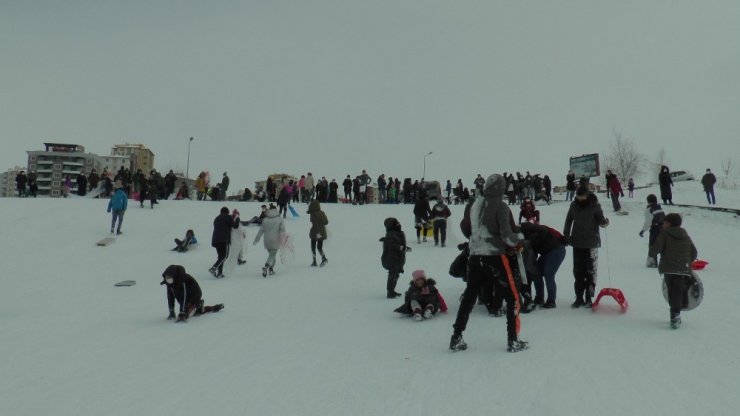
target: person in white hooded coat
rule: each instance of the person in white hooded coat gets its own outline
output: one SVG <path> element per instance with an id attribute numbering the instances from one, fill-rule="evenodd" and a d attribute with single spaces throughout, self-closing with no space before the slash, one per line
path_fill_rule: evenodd
<path id="1" fill-rule="evenodd" d="M 285 234 L 285 229 L 284 222 L 275 206 L 271 205 L 267 212 L 253 243 L 255 246 L 263 237 L 263 243 L 265 248 L 268 252 L 268 258 L 262 269 L 262 274 L 265 278 L 268 273 L 273 276 L 277 253 L 280 246 L 281 236 Z"/>

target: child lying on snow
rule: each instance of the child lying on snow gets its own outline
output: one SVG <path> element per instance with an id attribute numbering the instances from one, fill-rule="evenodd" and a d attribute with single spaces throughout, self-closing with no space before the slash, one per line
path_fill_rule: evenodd
<path id="1" fill-rule="evenodd" d="M 396 312 L 412 316 L 414 320 L 418 321 L 431 318 L 440 311 L 447 312 L 447 306 L 442 296 L 436 288 L 436 283 L 432 278 L 426 278 L 424 270 L 417 270 L 412 273 L 412 278 L 410 286 L 405 295 L 405 303 L 394 311 Z"/>
<path id="2" fill-rule="evenodd" d="M 192 245 L 197 244 L 197 240 L 192 229 L 188 229 L 186 232 L 185 238 L 182 240 L 175 238 L 174 241 L 176 243 L 176 247 L 171 250 L 173 251 L 184 252 L 188 251 L 189 246 Z"/>

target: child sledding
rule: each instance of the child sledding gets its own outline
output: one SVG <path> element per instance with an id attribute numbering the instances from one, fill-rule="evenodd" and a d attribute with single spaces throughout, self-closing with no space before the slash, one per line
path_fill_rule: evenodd
<path id="1" fill-rule="evenodd" d="M 436 283 L 434 279 L 427 278 L 423 270 L 417 270 L 412 273 L 412 279 L 408 289 L 405 294 L 405 300 L 404 304 L 397 308 L 394 312 L 412 316 L 415 321 L 419 321 L 431 318 L 441 311 L 446 312 L 447 306 L 441 294 L 436 288 Z"/>

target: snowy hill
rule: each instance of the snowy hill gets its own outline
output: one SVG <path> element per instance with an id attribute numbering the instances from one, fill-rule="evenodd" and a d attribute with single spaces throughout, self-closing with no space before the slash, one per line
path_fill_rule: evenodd
<path id="1" fill-rule="evenodd" d="M 446 275 L 450 263 L 456 255 L 462 206 L 452 206 L 451 237 L 447 248 L 414 244 L 397 290 L 404 291 L 413 270 L 422 268 L 435 279 L 451 310 L 428 321 L 415 322 L 392 312 L 402 301 L 385 299 L 385 272 L 380 265 L 382 222 L 387 215 L 400 218 L 409 241 L 413 241 L 412 206 L 368 206 L 322 205 L 330 221 L 325 250 L 330 263 L 324 268 L 311 268 L 306 205 L 295 205 L 302 217 L 285 224 L 295 238 L 295 256 L 276 266 L 276 275 L 263 279 L 259 271 L 267 255 L 261 245 L 251 245 L 257 228 L 247 228 L 246 264 L 218 281 L 206 272 L 217 256 L 210 246 L 212 223 L 222 203 L 164 200 L 152 210 L 130 203 L 121 235 L 109 247 L 97 247 L 94 242 L 108 235 L 110 219 L 105 199 L 4 199 L 0 201 L 0 255 L 2 259 L 0 318 L 3 354 L 0 360 L 2 413 L 9 415 L 453 415 L 512 414 L 571 415 L 736 415 L 739 365 L 737 321 L 740 287 L 732 252 L 740 227 L 735 215 L 694 209 L 665 207 L 667 211 L 684 213 L 684 225 L 710 266 L 701 274 L 707 294 L 698 310 L 684 313 L 684 325 L 676 332 L 668 328 L 668 306 L 660 293 L 661 279 L 655 270 L 644 268 L 648 240 L 638 238 L 646 190 L 638 190 L 635 200 L 622 200 L 630 216 L 611 216 L 610 203 L 599 196 L 612 225 L 602 232 L 598 288 L 610 286 L 622 288 L 631 306 L 625 315 L 607 298 L 599 311 L 572 310 L 572 266 L 570 250 L 558 273 L 558 308 L 522 315 L 522 338 L 530 342 L 530 350 L 516 354 L 506 353 L 505 319 L 489 317 L 482 305 L 474 309 L 465 336 L 469 349 L 455 354 L 447 349 L 463 283 Z M 159 284 L 162 272 L 169 264 L 182 264 L 200 283 L 206 303 L 225 303 L 225 310 L 178 324 L 167 321 L 166 291 Z M 699 182 L 676 184 L 675 203 L 706 203 Z M 543 223 L 562 229 L 567 203 L 541 207 Z M 192 227 L 201 244 L 186 254 L 171 252 L 173 238 L 180 238 Z M 718 205 L 740 208 L 740 193 L 717 190 Z M 238 208 L 245 220 L 258 212 L 259 203 L 227 203 L 228 208 Z M 112 284 L 127 279 L 137 280 L 136 286 L 119 288 Z"/>

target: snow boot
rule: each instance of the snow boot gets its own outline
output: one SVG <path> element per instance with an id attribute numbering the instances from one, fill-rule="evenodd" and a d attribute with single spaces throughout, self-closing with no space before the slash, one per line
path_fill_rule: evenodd
<path id="1" fill-rule="evenodd" d="M 387 291 L 387 298 L 392 299 L 394 299 L 401 296 L 401 294 L 397 292 L 393 291 L 389 291 L 388 293 Z"/>
<path id="2" fill-rule="evenodd" d="M 420 309 L 415 309 L 413 312 L 413 318 L 415 321 L 419 321 L 423 320 L 422 314 Z"/>
<path id="3" fill-rule="evenodd" d="M 513 340 L 509 340 L 508 343 L 507 352 L 513 353 L 528 349 L 528 342 L 517 339 Z"/>
<path id="4" fill-rule="evenodd" d="M 317 267 L 316 257 L 314 255 L 313 260 L 310 266 L 313 267 Z"/>
<path id="5" fill-rule="evenodd" d="M 680 327 L 681 323 L 681 318 L 680 314 L 675 314 L 677 315 L 672 316 L 670 320 L 670 327 L 673 329 L 677 329 Z"/>
<path id="6" fill-rule="evenodd" d="M 433 317 L 433 307 L 431 306 L 427 306 L 424 311 L 423 316 L 425 319 L 429 319 Z"/>
<path id="7" fill-rule="evenodd" d="M 453 351 L 463 351 L 467 349 L 467 345 L 464 340 L 461 333 L 453 333 L 453 334 L 450 341 L 449 349 Z"/>
<path id="8" fill-rule="evenodd" d="M 270 276 L 271 274 L 271 276 L 275 274 L 275 273 L 273 269 L 273 267 L 269 267 L 268 272 Z"/>
<path id="9" fill-rule="evenodd" d="M 263 265 L 262 272 L 262 276 L 265 277 L 267 276 L 268 272 L 268 267 L 266 264 L 264 267 Z"/>
<path id="10" fill-rule="evenodd" d="M 549 300 L 543 304 L 542 307 L 542 308 L 549 309 L 556 308 L 556 305 L 554 301 L 549 301 Z"/>
<path id="11" fill-rule="evenodd" d="M 216 267 L 211 267 L 210 269 L 209 267 L 209 272 L 215 277 L 217 277 L 217 272 L 215 271 L 217 271 Z"/>
<path id="12" fill-rule="evenodd" d="M 238 265 L 242 265 L 248 263 L 244 260 L 240 259 L 238 259 L 237 263 Z"/>
<path id="13" fill-rule="evenodd" d="M 322 267 L 324 267 L 328 262 L 327 258 L 326 257 L 322 255 L 322 260 L 319 266 Z"/>
<path id="14" fill-rule="evenodd" d="M 577 298 L 571 305 L 572 308 L 578 308 L 582 307 L 585 303 L 584 302 L 581 298 Z"/>

